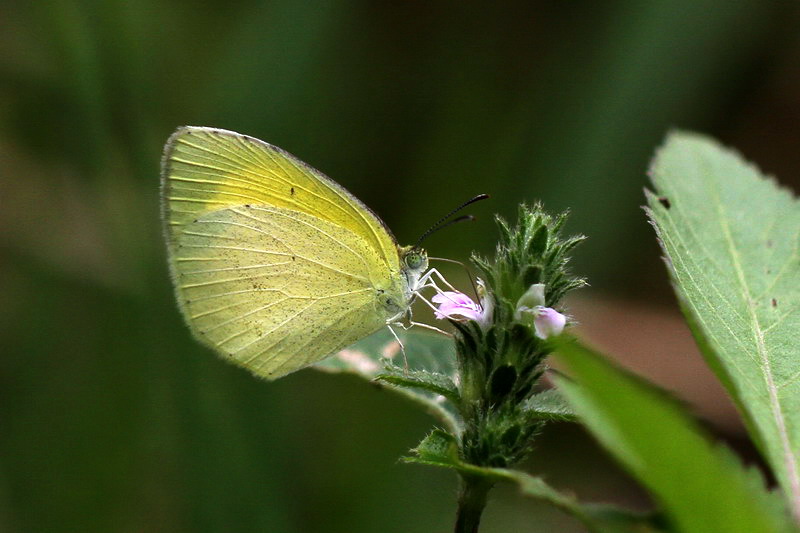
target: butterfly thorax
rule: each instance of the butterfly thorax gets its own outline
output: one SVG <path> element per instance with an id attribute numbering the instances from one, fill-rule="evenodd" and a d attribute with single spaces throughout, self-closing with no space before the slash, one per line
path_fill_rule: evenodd
<path id="1" fill-rule="evenodd" d="M 407 314 L 419 288 L 420 281 L 428 266 L 427 254 L 423 249 L 409 247 L 397 247 L 400 271 L 398 276 L 393 276 L 388 284 L 381 283 L 373 285 L 377 292 L 377 304 L 385 315 L 387 324 L 399 321 Z"/>

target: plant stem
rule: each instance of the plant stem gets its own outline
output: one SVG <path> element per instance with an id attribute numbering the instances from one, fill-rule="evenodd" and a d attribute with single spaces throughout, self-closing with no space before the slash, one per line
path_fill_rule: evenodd
<path id="1" fill-rule="evenodd" d="M 477 533 L 482 513 L 487 501 L 488 493 L 495 483 L 483 477 L 462 474 L 460 477 L 460 491 L 458 501 L 458 505 L 455 528 L 455 533 Z"/>

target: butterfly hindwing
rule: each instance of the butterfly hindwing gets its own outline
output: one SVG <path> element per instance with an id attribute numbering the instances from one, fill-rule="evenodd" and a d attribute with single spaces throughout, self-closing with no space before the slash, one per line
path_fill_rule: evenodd
<path id="1" fill-rule="evenodd" d="M 194 334 L 219 354 L 271 380 L 313 363 L 384 326 L 392 318 L 379 299 L 380 290 L 400 300 L 404 298 L 396 242 L 376 216 L 336 183 L 275 147 L 240 134 L 205 128 L 181 128 L 167 143 L 163 168 L 163 202 L 170 264 L 181 309 Z"/>

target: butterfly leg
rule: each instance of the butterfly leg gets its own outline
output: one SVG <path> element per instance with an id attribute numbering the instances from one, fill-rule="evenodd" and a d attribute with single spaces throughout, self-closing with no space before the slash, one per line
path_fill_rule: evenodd
<path id="1" fill-rule="evenodd" d="M 444 291 L 436 282 L 437 279 L 454 292 L 460 292 L 448 282 L 440 272 L 436 268 L 431 268 L 422 276 L 420 278 L 415 291 L 420 298 L 430 307 L 436 311 L 435 307 L 423 297 L 421 296 L 420 291 L 426 288 L 432 288 L 439 294 L 443 296 L 452 302 L 457 303 L 446 293 L 449 291 Z M 476 296 L 478 291 L 476 290 Z"/>
<path id="2" fill-rule="evenodd" d="M 467 265 L 460 261 L 450 259 L 446 258 L 435 257 L 429 256 L 428 259 L 431 260 L 440 261 L 460 265 L 463 269 L 469 279 L 475 295 L 477 301 L 480 297 L 475 279 L 472 273 L 467 266 Z"/>
<path id="3" fill-rule="evenodd" d="M 414 326 L 430 330 L 444 335 L 451 338 L 454 336 L 452 334 L 434 326 L 418 322 L 411 321 L 409 326 Z"/>
<path id="4" fill-rule="evenodd" d="M 434 281 L 434 276 L 449 289 L 456 292 L 459 292 L 454 286 L 450 284 L 436 268 L 430 268 L 421 276 L 418 282 L 418 288 L 421 289 L 425 287 L 434 287 L 439 293 L 443 292 Z"/>
<path id="5" fill-rule="evenodd" d="M 408 362 L 405 350 L 404 345 L 392 327 L 392 324 L 387 324 L 388 328 L 398 343 L 404 360 L 404 370 L 407 376 L 408 372 Z M 398 325 L 404 329 L 408 329 L 405 325 L 399 322 L 395 322 L 394 325 Z"/>
<path id="6" fill-rule="evenodd" d="M 446 293 L 446 291 L 440 290 L 442 289 L 432 281 L 430 279 L 426 284 L 422 286 L 417 289 L 416 296 L 425 303 L 433 310 L 436 312 L 438 311 L 434 304 L 421 295 L 419 291 L 425 288 L 432 288 L 439 294 L 443 296 L 448 300 L 449 300 L 453 303 L 459 303 Z"/>
<path id="7" fill-rule="evenodd" d="M 431 302 L 417 291 L 416 296 L 428 306 L 435 312 L 438 312 L 438 308 Z M 420 288 L 432 288 L 436 289 L 438 293 L 443 294 L 436 285 L 432 284 L 430 285 L 426 285 Z M 450 299 L 449 297 L 445 295 L 446 298 Z"/>
<path id="8" fill-rule="evenodd" d="M 437 307 L 420 293 L 421 289 L 430 288 L 435 290 L 437 294 L 443 294 L 447 299 L 453 300 L 436 283 L 436 279 L 455 292 L 458 292 L 456 288 L 451 285 L 437 269 L 431 267 L 419 280 L 415 292 L 416 296 L 435 312 L 439 311 Z M 401 323 L 395 323 L 407 330 L 412 326 L 416 326 L 436 332 L 452 338 L 453 334 L 431 325 L 413 321 L 409 310 L 408 318 L 409 322 L 408 326 Z"/>
<path id="9" fill-rule="evenodd" d="M 435 268 L 428 269 L 430 270 L 431 276 L 436 276 L 443 284 L 449 288 L 454 291 L 458 291 L 457 290 L 454 286 L 450 284 L 439 270 Z"/>

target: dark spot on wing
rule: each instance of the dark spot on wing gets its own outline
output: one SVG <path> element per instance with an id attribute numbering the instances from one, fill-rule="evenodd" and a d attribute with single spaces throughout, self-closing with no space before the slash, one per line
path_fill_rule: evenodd
<path id="1" fill-rule="evenodd" d="M 669 200 L 666 196 L 661 196 L 657 198 L 659 199 L 658 200 L 664 208 L 669 209 L 671 208 L 671 204 Z"/>

